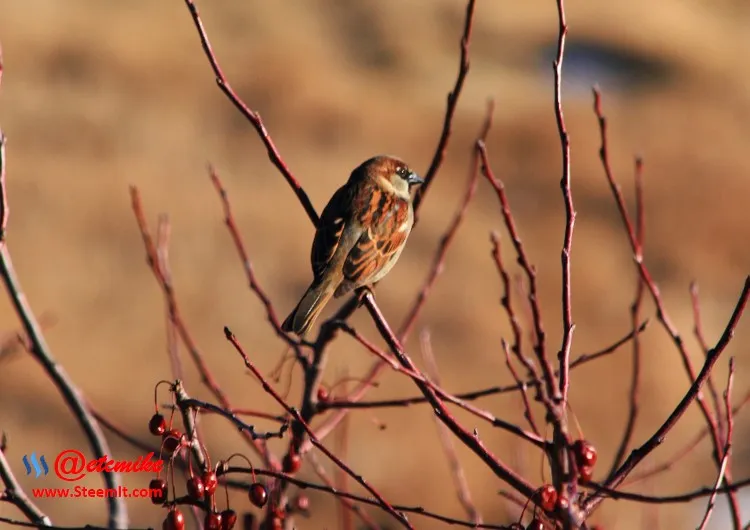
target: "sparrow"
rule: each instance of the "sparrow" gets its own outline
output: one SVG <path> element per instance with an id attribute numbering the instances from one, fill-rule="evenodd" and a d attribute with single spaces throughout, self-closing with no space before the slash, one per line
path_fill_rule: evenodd
<path id="1" fill-rule="evenodd" d="M 384 277 L 393 267 L 401 254 L 414 222 L 414 215 L 410 190 L 425 181 L 398 158 L 381 155 L 369 159 L 353 170 L 347 182 L 336 191 L 322 212 L 312 244 L 311 263 L 314 278 L 310 286 L 282 325 L 282 330 L 304 336 L 332 297 L 338 298 L 360 287 L 373 285 Z"/>

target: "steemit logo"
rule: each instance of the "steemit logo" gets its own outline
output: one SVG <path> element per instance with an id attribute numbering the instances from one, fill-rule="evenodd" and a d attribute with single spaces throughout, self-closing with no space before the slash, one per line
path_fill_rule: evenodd
<path id="1" fill-rule="evenodd" d="M 45 459 L 44 455 L 40 455 L 39 459 L 34 451 L 30 456 L 26 455 L 23 456 L 23 463 L 26 469 L 26 474 L 29 475 L 32 473 L 32 465 L 35 472 L 35 477 L 39 477 L 42 473 L 42 471 L 45 476 L 49 473 L 49 469 Z"/>

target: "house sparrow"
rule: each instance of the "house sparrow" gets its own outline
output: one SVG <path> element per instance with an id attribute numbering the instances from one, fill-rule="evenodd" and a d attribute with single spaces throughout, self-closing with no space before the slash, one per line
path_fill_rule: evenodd
<path id="1" fill-rule="evenodd" d="M 281 326 L 283 330 L 304 336 L 331 297 L 339 297 L 359 287 L 372 285 L 382 279 L 391 269 L 399 258 L 412 227 L 414 218 L 410 188 L 425 181 L 400 160 L 389 156 L 376 156 L 364 162 L 352 172 L 347 182 L 335 192 L 322 213 L 312 245 L 311 260 L 314 279 L 300 301 Z"/>

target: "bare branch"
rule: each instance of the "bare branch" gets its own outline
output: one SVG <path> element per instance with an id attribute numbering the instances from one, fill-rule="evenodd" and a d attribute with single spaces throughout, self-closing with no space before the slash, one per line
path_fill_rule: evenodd
<path id="1" fill-rule="evenodd" d="M 6 188 L 6 164 L 5 137 L 0 130 L 0 275 L 13 306 L 21 321 L 30 345 L 30 354 L 41 364 L 47 375 L 60 393 L 82 429 L 94 455 L 99 459 L 112 452 L 96 420 L 85 405 L 82 392 L 73 382 L 64 368 L 52 355 L 40 326 L 21 287 L 15 271 L 5 238 L 9 212 Z M 128 518 L 126 504 L 123 498 L 109 496 L 107 500 L 109 525 L 118 528 L 125 528 L 128 524 Z M 117 489 L 121 484 L 119 473 L 103 471 L 102 475 L 106 488 Z"/>

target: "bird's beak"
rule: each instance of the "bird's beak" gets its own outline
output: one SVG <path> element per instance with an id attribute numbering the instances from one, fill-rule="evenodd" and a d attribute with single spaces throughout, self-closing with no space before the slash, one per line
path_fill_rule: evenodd
<path id="1" fill-rule="evenodd" d="M 407 179 L 407 182 L 411 185 L 424 184 L 425 180 L 418 175 L 414 172 L 412 171 L 409 175 Z"/>

